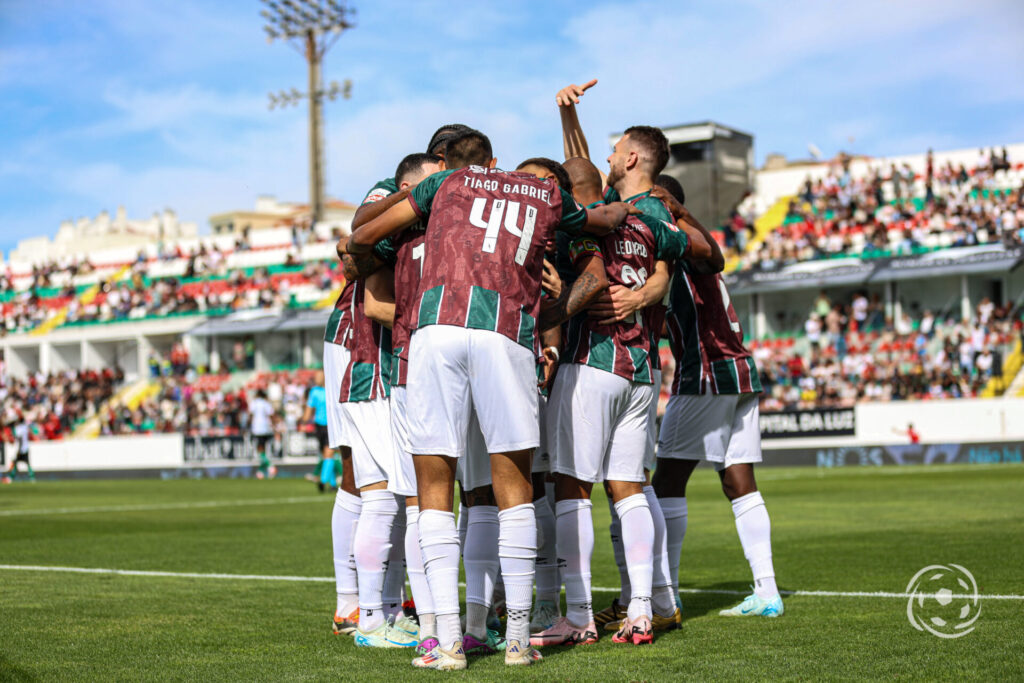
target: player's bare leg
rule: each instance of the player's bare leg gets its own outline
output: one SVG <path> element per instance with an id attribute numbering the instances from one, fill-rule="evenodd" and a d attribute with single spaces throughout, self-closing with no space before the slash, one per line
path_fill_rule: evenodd
<path id="1" fill-rule="evenodd" d="M 724 493 L 731 502 L 736 522 L 737 531 L 746 557 L 750 565 L 754 581 L 754 593 L 734 608 L 720 612 L 724 616 L 744 616 L 753 615 L 774 617 L 783 615 L 783 607 L 776 583 L 772 557 L 770 520 L 763 498 L 756 485 L 753 463 L 736 463 L 719 472 Z"/>
<path id="2" fill-rule="evenodd" d="M 341 454 L 342 468 L 341 480 L 332 514 L 332 541 L 336 583 L 337 605 L 334 617 L 334 632 L 340 634 L 351 634 L 356 628 L 358 621 L 358 588 L 357 575 L 353 550 L 353 542 L 362 504 L 354 479 L 351 448 L 344 446 L 339 449 Z"/>
<path id="3" fill-rule="evenodd" d="M 504 453 L 492 453 L 490 457 L 493 487 L 499 513 L 499 557 L 505 588 L 507 613 L 505 663 L 511 665 L 528 665 L 542 657 L 530 644 L 529 627 L 537 549 L 537 530 L 531 476 L 533 448 Z"/>

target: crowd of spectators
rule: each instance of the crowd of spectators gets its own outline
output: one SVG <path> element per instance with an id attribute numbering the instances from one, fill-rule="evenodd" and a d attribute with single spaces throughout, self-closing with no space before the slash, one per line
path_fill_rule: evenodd
<path id="1" fill-rule="evenodd" d="M 977 164 L 971 169 L 947 163 L 935 169 L 929 150 L 926 174 L 919 178 L 908 164 L 873 169 L 867 176 L 854 177 L 849 171 L 849 158 L 842 158 L 833 171 L 817 182 L 808 178 L 798 198 L 791 202 L 784 224 L 771 233 L 754 252 L 742 255 L 742 267 L 769 270 L 802 261 L 844 254 L 868 257 L 893 254 L 910 254 L 923 247 L 950 247 L 997 243 L 1020 245 L 1024 239 L 1024 183 L 1001 188 L 1002 173 L 1011 167 L 1005 148 L 1001 152 L 980 150 Z M 749 231 L 752 222 L 737 211 L 726 231 L 726 238 Z"/>
<path id="2" fill-rule="evenodd" d="M 108 435 L 180 432 L 188 436 L 238 435 L 246 432 L 249 425 L 249 404 L 258 390 L 263 390 L 275 411 L 275 427 L 278 432 L 299 431 L 309 389 L 315 384 L 315 370 L 305 370 L 259 373 L 243 387 L 232 391 L 223 389 L 231 375 L 197 375 L 192 368 L 181 374 L 172 372 L 160 378 L 160 389 L 154 396 L 145 399 L 134 409 L 124 406 L 111 405 L 101 417 L 101 432 Z"/>
<path id="3" fill-rule="evenodd" d="M 805 323 L 803 345 L 787 340 L 752 344 L 765 391 L 761 410 L 770 411 L 824 407 L 848 407 L 857 402 L 970 397 L 977 396 L 992 377 L 1001 377 L 1004 355 L 1022 333 L 1020 314 L 1011 305 L 997 306 L 987 297 L 980 301 L 972 318 L 963 320 L 914 307 L 901 313 L 895 321 L 885 316 L 883 306 L 858 292 L 848 304 L 832 302 L 822 291 Z"/>
<path id="4" fill-rule="evenodd" d="M 291 305 L 294 291 L 304 285 L 329 292 L 341 278 L 341 270 L 335 263 L 320 261 L 303 262 L 300 258 L 301 248 L 308 243 L 328 239 L 314 232 L 294 228 L 288 251 L 283 254 L 280 266 L 302 267 L 300 271 L 274 275 L 269 268 L 228 268 L 229 254 L 251 250 L 248 231 L 243 231 L 235 241 L 233 252 L 222 250 L 215 242 L 203 243 L 190 250 L 177 243 L 158 243 L 155 258 L 140 250 L 131 265 L 129 274 L 117 282 L 100 280 L 98 294 L 87 303 L 81 302 L 74 277 L 97 272 L 97 268 L 86 258 L 64 258 L 33 265 L 30 278 L 16 276 L 9 262 L 0 270 L 0 312 L 3 318 L 0 335 L 32 329 L 67 306 L 66 322 L 112 321 L 178 313 L 215 311 L 222 312 L 258 308 L 281 308 Z M 181 275 L 151 276 L 155 265 L 177 260 L 185 262 Z"/>
<path id="5" fill-rule="evenodd" d="M 297 273 L 284 277 L 273 277 L 267 268 L 256 268 L 250 276 L 242 269 L 235 269 L 224 275 L 222 270 L 206 270 L 207 264 L 199 271 L 224 276 L 219 279 L 200 279 L 197 283 L 186 280 L 202 276 L 166 277 L 150 281 L 146 278 L 144 268 L 135 269 L 128 280 L 118 283 L 103 283 L 101 291 L 90 303 L 82 305 L 75 299 L 68 304 L 67 321 L 107 321 L 133 319 L 189 312 L 224 312 L 259 308 L 280 309 L 290 305 L 293 291 L 297 286 L 309 284 L 324 292 L 330 291 L 340 277 L 340 269 L 326 262 L 309 262 Z"/>
<path id="6" fill-rule="evenodd" d="M 124 374 L 120 368 L 105 368 L 101 370 L 64 371 L 47 374 L 39 373 L 32 374 L 23 380 L 16 379 L 0 369 L 0 430 L 15 424 L 23 419 L 29 424 L 31 440 L 49 440 L 60 439 L 71 432 L 80 422 L 96 414 L 124 381 Z"/>

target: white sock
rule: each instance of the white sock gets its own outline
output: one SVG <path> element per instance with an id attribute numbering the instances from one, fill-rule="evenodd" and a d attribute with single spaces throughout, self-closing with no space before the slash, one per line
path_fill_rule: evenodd
<path id="1" fill-rule="evenodd" d="M 400 505 L 394 520 L 391 531 L 391 545 L 382 592 L 382 598 L 384 605 L 385 617 L 394 617 L 396 621 L 404 615 L 402 606 L 406 572 L 405 547 L 406 519 L 405 505 Z"/>
<path id="2" fill-rule="evenodd" d="M 643 489 L 651 513 L 654 530 L 653 557 L 652 598 L 652 608 L 655 613 L 663 617 L 671 617 L 674 613 L 676 608 L 670 576 L 670 572 L 666 542 L 666 526 L 665 519 L 652 485 L 647 485 Z"/>
<path id="3" fill-rule="evenodd" d="M 611 517 L 609 530 L 615 562 L 620 575 L 620 593 L 618 601 L 620 605 L 628 604 L 631 598 L 631 588 L 621 536 L 622 530 L 620 518 L 612 498 L 608 496 L 607 500 Z"/>
<path id="4" fill-rule="evenodd" d="M 537 546 L 537 530 L 534 506 L 531 502 L 515 506 L 499 512 L 499 556 L 505 587 L 507 618 L 506 641 L 516 640 L 525 647 L 528 642 L 530 614 L 533 592 Z"/>
<path id="5" fill-rule="evenodd" d="M 681 551 L 687 527 L 687 499 L 683 497 L 668 497 L 659 499 L 666 526 L 666 542 L 669 567 L 669 575 L 672 582 L 673 598 L 678 594 L 678 578 L 681 559 Z"/>
<path id="6" fill-rule="evenodd" d="M 468 523 L 463 554 L 463 561 L 465 569 L 467 613 L 466 632 L 480 638 L 487 638 L 486 621 L 488 609 L 491 605 L 497 576 L 499 571 L 498 544 L 499 531 L 498 510 L 496 506 L 475 505 L 467 510 Z"/>
<path id="7" fill-rule="evenodd" d="M 460 553 L 464 552 L 468 527 L 468 521 L 469 517 L 468 512 L 469 508 L 460 503 L 457 524 L 458 537 L 459 541 Z"/>
<path id="8" fill-rule="evenodd" d="M 336 612 L 345 618 L 358 607 L 358 584 L 353 553 L 354 538 L 362 504 L 361 497 L 346 492 L 339 488 L 336 495 L 336 500 L 332 515 L 332 541 L 336 582 L 337 602 Z"/>
<path id="9" fill-rule="evenodd" d="M 420 626 L 420 634 L 421 640 L 436 635 L 433 600 L 431 596 L 424 569 L 422 554 L 419 543 L 419 506 L 407 506 L 406 513 L 407 518 L 405 538 L 406 564 L 412 596 L 416 606 L 417 616 Z"/>
<path id="10" fill-rule="evenodd" d="M 360 617 L 359 626 L 364 633 L 372 631 L 384 623 L 383 600 L 382 593 L 387 562 L 391 549 L 391 530 L 398 511 L 398 503 L 393 493 L 386 490 L 373 490 L 361 493 L 363 505 L 355 537 L 354 551 L 358 576 Z"/>
<path id="11" fill-rule="evenodd" d="M 556 516 L 558 556 L 564 563 L 563 575 L 566 589 L 567 616 L 570 622 L 579 627 L 585 627 L 593 620 L 591 582 L 591 561 L 594 543 L 594 534 L 592 514 L 592 502 L 588 499 L 570 499 L 556 502 Z"/>
<path id="12" fill-rule="evenodd" d="M 538 547 L 536 569 L 536 593 L 537 601 L 547 601 L 555 603 L 558 601 L 560 589 L 558 556 L 556 542 L 557 535 L 556 528 L 556 517 L 545 495 L 534 502 L 538 531 Z"/>
<path id="13" fill-rule="evenodd" d="M 450 650 L 462 636 L 459 614 L 459 545 L 454 513 L 429 509 L 421 509 L 419 515 L 420 544 L 426 575 L 434 605 L 439 642 L 443 649 Z"/>
<path id="14" fill-rule="evenodd" d="M 654 527 L 646 497 L 642 492 L 627 497 L 614 504 L 621 521 L 624 552 L 631 585 L 631 596 L 627 613 L 629 618 L 633 619 L 643 614 L 649 617 L 653 616 L 651 604 L 653 564 Z"/>
<path id="15" fill-rule="evenodd" d="M 766 599 L 778 595 L 773 565 L 770 532 L 770 519 L 760 492 L 756 491 L 731 501 L 741 544 L 752 571 L 755 587 L 755 594 Z"/>

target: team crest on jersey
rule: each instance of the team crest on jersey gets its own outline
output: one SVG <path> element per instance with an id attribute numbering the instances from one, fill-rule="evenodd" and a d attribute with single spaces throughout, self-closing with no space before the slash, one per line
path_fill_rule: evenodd
<path id="1" fill-rule="evenodd" d="M 363 204 L 374 203 L 380 201 L 392 194 L 387 189 L 383 188 L 377 188 L 370 192 L 364 200 Z"/>

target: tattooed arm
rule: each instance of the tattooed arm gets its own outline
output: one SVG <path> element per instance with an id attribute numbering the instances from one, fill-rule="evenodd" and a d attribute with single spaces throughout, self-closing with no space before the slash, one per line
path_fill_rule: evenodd
<path id="1" fill-rule="evenodd" d="M 581 272 L 567 293 L 563 288 L 562 295 L 555 306 L 542 313 L 540 323 L 541 331 L 559 325 L 583 310 L 600 294 L 608 288 L 609 284 L 605 271 L 604 260 L 597 254 L 579 260 L 577 269 Z"/>
<path id="2" fill-rule="evenodd" d="M 366 278 L 378 271 L 384 265 L 382 261 L 370 253 L 353 256 L 344 252 L 341 256 L 344 277 L 348 280 L 356 280 Z"/>

